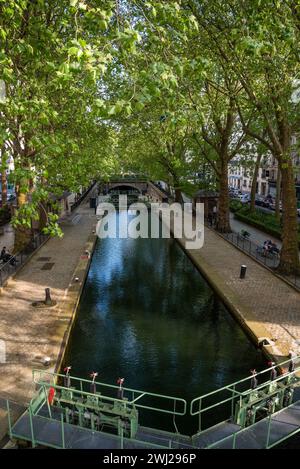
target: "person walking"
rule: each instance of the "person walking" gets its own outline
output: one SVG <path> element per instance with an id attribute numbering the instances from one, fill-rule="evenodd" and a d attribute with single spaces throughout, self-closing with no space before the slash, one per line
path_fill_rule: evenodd
<path id="1" fill-rule="evenodd" d="M 214 205 L 213 210 L 213 223 L 216 224 L 217 220 L 217 207 L 218 206 Z"/>
<path id="2" fill-rule="evenodd" d="M 208 219 L 208 223 L 210 227 L 211 226 L 213 225 L 213 216 L 212 212 L 209 211 L 207 219 Z"/>

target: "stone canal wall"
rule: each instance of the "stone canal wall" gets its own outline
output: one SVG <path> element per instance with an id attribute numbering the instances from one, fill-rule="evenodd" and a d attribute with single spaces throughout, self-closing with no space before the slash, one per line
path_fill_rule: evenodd
<path id="1" fill-rule="evenodd" d="M 288 358 L 289 350 L 300 355 L 300 293 L 296 291 L 285 282 L 244 254 L 232 245 L 228 243 L 210 229 L 205 227 L 204 248 L 193 250 L 186 250 L 184 238 L 176 239 L 197 268 L 241 325 L 256 346 L 260 346 L 267 357 L 274 359 L 278 363 Z M 240 279 L 240 268 L 243 264 L 247 266 L 247 271 L 245 279 Z"/>
<path id="2" fill-rule="evenodd" d="M 35 390 L 32 380 L 32 370 L 36 368 L 44 368 L 45 357 L 49 357 L 50 361 L 48 371 L 58 370 L 62 362 L 65 349 L 75 317 L 77 307 L 84 284 L 91 260 L 91 255 L 97 238 L 94 232 L 97 220 L 93 209 L 89 207 L 88 197 L 70 216 L 65 218 L 61 224 L 64 234 L 63 238 L 52 238 L 35 253 L 27 264 L 19 271 L 15 277 L 10 279 L 0 295 L 0 338 L 6 349 L 5 360 L 0 363 L 0 439 L 5 435 L 7 428 L 6 398 L 16 404 L 16 410 L 21 405 L 26 405 L 30 400 Z M 57 302 L 56 306 L 49 308 L 35 308 L 32 303 L 45 298 L 45 288 L 50 288 L 52 299 Z"/>

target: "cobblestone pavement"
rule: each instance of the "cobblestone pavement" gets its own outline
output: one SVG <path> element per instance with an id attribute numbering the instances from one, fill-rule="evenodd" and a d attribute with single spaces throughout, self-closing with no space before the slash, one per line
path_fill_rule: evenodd
<path id="1" fill-rule="evenodd" d="M 265 241 L 269 239 L 270 239 L 277 244 L 278 248 L 281 249 L 282 245 L 282 241 L 277 238 L 258 229 L 235 218 L 234 219 L 234 215 L 231 211 L 230 216 L 230 224 L 233 231 L 238 233 L 242 230 L 247 230 L 250 234 L 250 241 L 254 242 L 262 246 Z M 300 256 L 300 250 L 299 252 L 299 258 Z"/>
<path id="2" fill-rule="evenodd" d="M 222 292 L 229 302 L 239 313 L 242 318 L 257 337 L 265 332 L 267 337 L 275 343 L 273 348 L 269 349 L 272 354 L 282 358 L 291 350 L 300 355 L 300 294 L 279 278 L 224 240 L 211 229 L 206 228 L 203 249 L 189 251 L 190 257 L 207 273 L 211 280 Z M 247 265 L 247 271 L 246 278 L 242 280 L 239 277 L 241 264 Z"/>
<path id="3" fill-rule="evenodd" d="M 8 398 L 19 403 L 25 403 L 29 401 L 33 392 L 32 381 L 32 368 L 41 368 L 44 357 L 49 356 L 54 367 L 58 357 L 63 337 L 70 321 L 70 300 L 66 300 L 66 293 L 80 260 L 85 257 L 85 246 L 96 222 L 94 210 L 89 208 L 88 202 L 83 202 L 80 207 L 61 222 L 65 237 L 50 239 L 19 272 L 15 278 L 11 279 L 0 295 L 0 338 L 6 345 L 6 363 L 0 363 L 0 398 Z M 45 299 L 45 287 L 50 287 L 52 299 L 56 300 L 58 305 L 53 308 L 43 309 L 33 308 L 32 301 Z"/>
<path id="4" fill-rule="evenodd" d="M 280 240 L 252 226 L 240 221 L 240 220 L 234 218 L 234 214 L 230 212 L 230 223 L 232 230 L 238 233 L 242 230 L 247 230 L 250 234 L 250 240 L 257 243 L 258 244 L 263 245 L 264 242 L 268 239 L 272 239 L 278 246 L 280 249 L 282 244 Z"/>

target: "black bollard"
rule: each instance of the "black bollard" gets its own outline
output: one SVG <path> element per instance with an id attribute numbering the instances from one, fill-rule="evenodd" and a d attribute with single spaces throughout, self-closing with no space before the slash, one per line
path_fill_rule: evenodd
<path id="1" fill-rule="evenodd" d="M 50 288 L 46 288 L 45 291 L 45 304 L 48 305 L 52 305 L 52 301 L 50 293 Z"/>
<path id="2" fill-rule="evenodd" d="M 246 274 L 247 266 L 245 265 L 241 265 L 240 274 L 240 279 L 244 279 Z"/>

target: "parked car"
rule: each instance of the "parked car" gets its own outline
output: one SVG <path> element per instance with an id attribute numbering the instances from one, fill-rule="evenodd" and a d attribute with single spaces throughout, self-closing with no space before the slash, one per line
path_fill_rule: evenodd
<path id="1" fill-rule="evenodd" d="M 264 203 L 264 198 L 260 196 L 256 196 L 255 199 L 255 205 L 260 206 L 265 206 L 263 205 Z"/>
<path id="2" fill-rule="evenodd" d="M 243 195 L 239 195 L 238 197 L 242 204 L 245 204 L 250 202 L 251 198 L 249 194 L 241 194 Z"/>
<path id="3" fill-rule="evenodd" d="M 248 194 L 239 194 L 238 197 L 242 203 L 246 203 L 250 201 L 250 195 Z"/>
<path id="4" fill-rule="evenodd" d="M 232 198 L 239 198 L 240 194 L 241 195 L 240 191 L 229 191 L 229 196 Z"/>
<path id="5" fill-rule="evenodd" d="M 276 208 L 276 204 L 275 200 L 271 203 L 270 203 L 269 207 L 271 210 L 275 210 Z M 280 201 L 279 206 L 280 211 L 282 211 L 282 201 L 281 203 Z"/>
<path id="6" fill-rule="evenodd" d="M 300 218 L 300 208 L 297 208 L 297 213 Z"/>
<path id="7" fill-rule="evenodd" d="M 266 198 L 264 200 L 263 198 L 262 206 L 268 208 L 270 208 L 270 206 L 272 202 L 270 199 Z"/>

